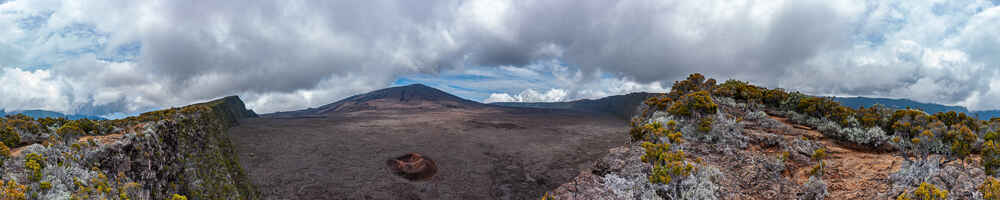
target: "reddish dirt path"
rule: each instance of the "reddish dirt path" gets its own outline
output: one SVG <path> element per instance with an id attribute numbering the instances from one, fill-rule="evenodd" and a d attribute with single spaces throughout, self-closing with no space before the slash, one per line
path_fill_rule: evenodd
<path id="1" fill-rule="evenodd" d="M 818 140 L 827 150 L 826 168 L 823 177 L 828 186 L 828 199 L 876 199 L 879 192 L 884 192 L 890 189 L 887 176 L 892 172 L 899 170 L 902 163 L 902 158 L 890 153 L 874 152 L 855 150 L 841 145 L 832 139 L 824 137 L 821 133 L 808 127 L 789 122 L 786 118 L 771 116 L 771 118 L 788 125 L 798 131 L 783 134 L 799 137 L 804 136 L 812 140 Z M 795 170 L 792 179 L 800 185 L 809 179 L 808 173 L 812 166 L 805 166 Z"/>

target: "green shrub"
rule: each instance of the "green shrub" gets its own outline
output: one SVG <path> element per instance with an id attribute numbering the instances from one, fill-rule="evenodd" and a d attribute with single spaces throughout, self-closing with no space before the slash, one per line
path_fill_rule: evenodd
<path id="1" fill-rule="evenodd" d="M 948 194 L 948 190 L 942 190 L 937 188 L 933 185 L 923 182 L 920 186 L 910 193 L 904 193 L 897 197 L 897 200 L 943 200 L 947 199 Z"/>
<path id="2" fill-rule="evenodd" d="M 818 118 L 826 118 L 832 121 L 836 122 L 842 126 L 850 126 L 848 119 L 854 115 L 854 110 L 840 105 L 839 103 L 829 98 L 815 97 L 808 97 L 806 98 L 800 99 L 796 107 L 796 111 Z"/>
<path id="3" fill-rule="evenodd" d="M 9 127 L 10 125 L 13 129 L 18 130 L 24 131 L 30 133 L 37 133 L 41 132 L 41 127 L 34 122 L 35 121 L 28 119 L 30 120 L 20 119 L 12 119 L 8 121 Z"/>
<path id="4" fill-rule="evenodd" d="M 981 164 L 984 168 L 986 174 L 991 175 L 997 175 L 997 169 L 1000 169 L 1000 145 L 996 144 L 993 140 L 988 140 L 990 141 L 985 142 L 982 149 L 982 155 Z"/>
<path id="5" fill-rule="evenodd" d="M 27 186 L 19 184 L 13 180 L 7 180 L 6 184 L 0 179 L 0 199 L 7 200 L 23 200 L 28 199 L 26 195 L 28 190 Z"/>
<path id="6" fill-rule="evenodd" d="M 764 92 L 763 100 L 762 100 L 765 105 L 768 105 L 774 107 L 781 107 L 783 103 L 784 102 L 789 98 L 789 94 L 782 89 L 770 89 L 772 90 L 765 89 Z"/>
<path id="7" fill-rule="evenodd" d="M 948 111 L 950 112 L 941 112 L 933 114 L 932 117 L 937 120 L 942 121 L 946 126 L 959 125 L 963 125 L 969 128 L 974 131 L 979 131 L 979 120 L 971 116 L 969 116 L 962 112 Z"/>
<path id="8" fill-rule="evenodd" d="M 715 114 L 717 111 L 717 106 L 711 98 L 710 94 L 706 91 L 698 91 L 686 95 L 674 102 L 667 111 L 671 114 L 679 116 L 693 117 L 700 116 L 700 114 Z"/>
<path id="9" fill-rule="evenodd" d="M 4 161 L 10 157 L 11 156 L 11 152 L 9 148 L 3 143 L 0 143 L 0 168 L 4 167 L 3 166 Z"/>
<path id="10" fill-rule="evenodd" d="M 41 190 L 46 191 L 52 188 L 52 187 L 51 183 L 47 181 L 42 181 L 44 182 L 40 182 L 40 189 L 43 189 Z"/>
<path id="11" fill-rule="evenodd" d="M 670 144 L 656 144 L 648 142 L 644 142 L 641 146 L 646 150 L 646 154 L 640 158 L 645 162 L 651 163 L 653 167 L 652 173 L 649 178 L 649 181 L 653 183 L 668 184 L 675 178 L 684 177 L 688 176 L 694 168 L 691 164 L 685 161 L 685 156 L 684 152 L 679 150 L 675 152 L 670 150 Z"/>
<path id="12" fill-rule="evenodd" d="M 827 157 L 826 150 L 823 148 L 819 148 L 815 150 L 811 156 L 811 159 L 818 163 L 814 166 L 813 166 L 809 172 L 809 175 L 812 176 L 822 177 L 823 173 L 823 171 L 825 168 L 825 162 L 822 160 L 826 158 L 826 155 Z"/>
<path id="13" fill-rule="evenodd" d="M 58 135 L 65 137 L 68 136 L 77 136 L 84 135 L 85 133 L 78 125 L 77 123 L 71 123 L 73 122 L 65 124 L 56 131 Z"/>
<path id="14" fill-rule="evenodd" d="M 714 119 L 709 117 L 706 117 L 699 120 L 698 130 L 702 132 L 708 133 L 709 132 L 712 130 L 712 125 L 714 121 Z"/>
<path id="15" fill-rule="evenodd" d="M 727 81 L 719 85 L 714 88 L 713 95 L 721 96 L 730 97 L 736 100 L 749 101 L 747 102 L 756 101 L 760 101 L 764 96 L 765 91 L 761 88 L 756 86 L 751 85 L 746 82 L 735 80 L 727 80 Z"/>
<path id="16" fill-rule="evenodd" d="M 677 99 L 689 93 L 700 91 L 711 91 L 714 86 L 715 86 L 716 82 L 714 79 L 710 79 L 706 80 L 704 76 L 698 73 L 691 74 L 684 80 L 675 82 L 671 89 L 671 92 L 666 95 L 672 99 Z"/>
<path id="17" fill-rule="evenodd" d="M 889 122 L 890 126 L 885 128 L 891 133 L 901 136 L 905 138 L 910 138 L 915 136 L 922 132 L 926 127 L 932 123 L 931 117 L 924 112 L 919 110 L 909 109 L 903 109 L 899 110 L 896 110 L 892 115 Z"/>
<path id="18" fill-rule="evenodd" d="M 19 134 L 11 127 L 7 125 L 2 125 L 4 126 L 0 126 L 0 138 L 4 144 L 10 147 L 15 147 L 19 144 L 21 139 Z"/>
<path id="19" fill-rule="evenodd" d="M 952 135 L 950 148 L 954 157 L 960 159 L 963 163 L 963 167 L 965 160 L 972 151 L 973 150 L 971 145 L 975 143 L 978 139 L 977 135 L 973 133 L 970 129 L 960 124 L 958 130 L 949 131 L 949 135 Z"/>
<path id="20" fill-rule="evenodd" d="M 878 104 L 868 108 L 861 107 L 856 110 L 855 118 L 859 121 L 860 125 L 866 128 L 879 127 L 883 127 L 888 126 L 888 120 L 882 120 L 884 119 L 888 119 L 889 116 L 883 112 L 888 112 L 888 108 L 885 107 Z"/>
<path id="21" fill-rule="evenodd" d="M 1000 183 L 997 179 L 990 176 L 987 176 L 985 181 L 977 188 L 982 195 L 983 195 L 983 199 L 988 200 L 1000 200 Z"/>
<path id="22" fill-rule="evenodd" d="M 173 194 L 170 200 L 187 200 L 187 197 L 183 195 L 175 194 Z"/>
<path id="23" fill-rule="evenodd" d="M 42 176 L 42 170 L 45 166 L 44 165 L 44 160 L 41 155 L 35 153 L 31 153 L 26 156 L 25 164 L 25 168 L 31 170 L 31 175 L 28 177 L 33 181 L 37 181 L 41 180 Z"/>
<path id="24" fill-rule="evenodd" d="M 646 100 L 644 103 L 654 110 L 661 110 L 665 109 L 669 106 L 672 101 L 672 99 L 671 98 L 666 96 L 667 95 L 663 95 L 659 97 L 652 97 Z"/>
<path id="25" fill-rule="evenodd" d="M 632 130 L 630 130 L 630 134 L 632 137 L 633 141 L 647 140 L 651 140 L 654 138 L 647 138 L 650 137 L 658 137 L 661 133 L 665 133 L 667 131 L 663 127 L 659 122 L 650 123 L 640 126 L 633 126 Z"/>

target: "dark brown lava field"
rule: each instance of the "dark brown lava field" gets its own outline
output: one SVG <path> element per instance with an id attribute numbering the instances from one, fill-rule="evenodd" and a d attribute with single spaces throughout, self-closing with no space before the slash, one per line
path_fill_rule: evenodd
<path id="1" fill-rule="evenodd" d="M 412 85 L 381 90 L 353 97 L 315 109 L 267 115 L 243 121 L 229 132 L 239 154 L 241 163 L 254 183 L 259 186 L 264 199 L 537 199 L 545 192 L 569 181 L 610 149 L 626 142 L 627 120 L 617 116 L 592 112 L 547 109 L 503 107 L 468 101 L 423 85 Z M 436 170 L 432 177 L 412 181 L 400 176 L 386 162 L 409 153 L 416 153 L 433 159 Z"/>

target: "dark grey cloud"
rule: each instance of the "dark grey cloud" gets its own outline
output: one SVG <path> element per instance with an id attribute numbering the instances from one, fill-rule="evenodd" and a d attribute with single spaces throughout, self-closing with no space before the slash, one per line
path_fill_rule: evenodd
<path id="1" fill-rule="evenodd" d="M 467 66 L 524 66 L 556 60 L 583 72 L 580 86 L 601 81 L 598 71 L 640 84 L 673 81 L 698 71 L 719 79 L 738 78 L 773 87 L 783 87 L 817 94 L 889 96 L 990 108 L 982 98 L 1000 97 L 991 87 L 999 63 L 996 33 L 998 10 L 989 2 L 955 2 L 941 3 L 898 1 L 643 1 L 519 1 L 438 0 L 426 1 L 182 1 L 144 2 L 101 0 L 76 4 L 25 1 L 8 2 L 4 8 L 29 16 L 39 12 L 52 15 L 28 34 L 44 35 L 74 24 L 92 24 L 96 32 L 105 33 L 100 39 L 84 38 L 78 40 L 99 41 L 99 52 L 56 61 L 44 73 L 6 70 L 18 76 L 0 80 L 29 80 L 43 85 L 52 84 L 61 100 L 51 108 L 86 112 L 139 111 L 152 107 L 178 105 L 233 94 L 244 95 L 249 104 L 265 112 L 300 108 L 327 103 L 351 94 L 386 86 L 398 76 L 417 73 L 436 74 L 442 71 Z M 2 60 L 22 60 L 61 51 L 61 44 L 72 43 L 74 38 L 37 39 L 21 33 L 0 31 L 0 37 L 26 40 L 25 44 L 0 42 L 0 52 L 13 52 Z M 142 44 L 136 57 L 122 61 L 103 60 L 91 54 L 106 54 L 121 46 L 136 43 Z M 0 102 L 30 108 L 29 98 L 10 98 Z M 12 24 L 18 17 L 0 17 L 0 25 Z M 48 93 L 24 93 L 31 98 L 52 95 Z"/>

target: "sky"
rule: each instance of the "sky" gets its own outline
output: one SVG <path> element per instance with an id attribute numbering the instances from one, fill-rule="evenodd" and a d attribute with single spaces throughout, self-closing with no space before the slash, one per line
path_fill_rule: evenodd
<path id="1" fill-rule="evenodd" d="M 0 0 L 0 107 L 9 110 L 38 109 L 103 116 L 120 116 L 239 94 L 258 114 L 320 106 L 352 95 L 390 86 L 423 83 L 480 102 L 517 101 L 566 101 L 643 91 L 662 92 L 692 72 L 720 80 L 737 79 L 772 88 L 779 87 L 815 95 L 887 97 L 969 107 L 973 110 L 1000 109 L 1000 49 L 1000 1 L 826 0 L 728 0 L 724 1 L 650 0 L 557 0 L 535 1 L 508 0 L 346 1 L 244 1 Z"/>

